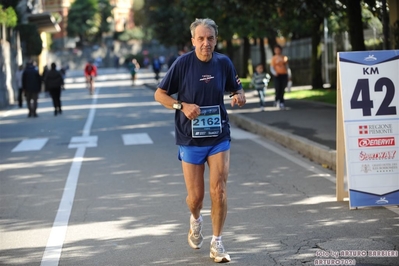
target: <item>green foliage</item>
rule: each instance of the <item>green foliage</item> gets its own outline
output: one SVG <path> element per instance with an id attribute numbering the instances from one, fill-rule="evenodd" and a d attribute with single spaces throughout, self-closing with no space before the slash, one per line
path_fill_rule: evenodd
<path id="1" fill-rule="evenodd" d="M 99 31 L 99 37 L 101 37 L 102 33 L 106 33 L 110 31 L 110 26 L 111 26 L 110 22 L 113 16 L 112 13 L 112 11 L 114 7 L 110 4 L 109 0 L 98 0 L 99 13 L 98 11 L 100 21 L 98 26 L 99 28 L 98 33 Z"/>
<path id="2" fill-rule="evenodd" d="M 2 5 L 0 5 L 0 24 L 4 24 L 8 27 L 14 28 L 17 24 L 18 18 L 17 20 L 17 15 L 12 7 L 8 7 L 4 9 Z"/>
<path id="3" fill-rule="evenodd" d="M 67 33 L 69 37 L 80 37 L 80 42 L 93 41 L 98 31 L 98 21 L 95 16 L 98 15 L 98 0 L 76 0 L 71 6 L 68 15 Z"/>
<path id="4" fill-rule="evenodd" d="M 40 37 L 40 35 L 35 24 L 19 24 L 16 28 L 18 31 L 20 35 L 21 42 L 24 44 L 25 48 L 25 52 L 27 56 L 39 56 L 42 50 L 42 41 Z"/>
<path id="5" fill-rule="evenodd" d="M 251 78 L 240 78 L 240 80 L 244 90 L 250 90 Z"/>
<path id="6" fill-rule="evenodd" d="M 144 38 L 144 33 L 141 28 L 137 27 L 134 28 L 130 30 L 127 30 L 117 35 L 117 39 L 121 41 L 138 40 L 143 40 Z"/>
<path id="7" fill-rule="evenodd" d="M 303 90 L 293 91 L 285 93 L 285 98 L 288 99 L 296 99 L 314 101 L 332 104 L 336 106 L 336 103 L 337 91 L 332 89 L 312 89 L 310 90 Z"/>
<path id="8" fill-rule="evenodd" d="M 141 23 L 148 31 L 152 33 L 154 38 L 158 40 L 166 46 L 177 46 L 184 47 L 190 40 L 189 26 L 191 22 L 190 16 L 187 13 L 187 9 L 184 4 L 185 0 L 146 0 L 142 9 L 135 10 L 136 23 L 139 17 L 141 19 Z"/>

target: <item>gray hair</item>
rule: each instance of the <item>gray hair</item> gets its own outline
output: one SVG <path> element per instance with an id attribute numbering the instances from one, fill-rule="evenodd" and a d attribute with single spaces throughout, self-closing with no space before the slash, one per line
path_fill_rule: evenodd
<path id="1" fill-rule="evenodd" d="M 194 38 L 195 32 L 196 27 L 200 25 L 202 25 L 208 28 L 213 28 L 215 32 L 215 35 L 218 36 L 218 27 L 215 22 L 212 19 L 206 18 L 202 19 L 197 19 L 190 25 L 190 29 L 192 38 Z"/>

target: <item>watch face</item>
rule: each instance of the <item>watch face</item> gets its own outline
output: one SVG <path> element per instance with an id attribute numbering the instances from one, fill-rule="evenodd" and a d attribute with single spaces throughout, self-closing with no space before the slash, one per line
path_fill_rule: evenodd
<path id="1" fill-rule="evenodd" d="M 181 109 L 181 104 L 179 103 L 175 103 L 174 105 L 173 103 L 173 108 L 179 110 Z"/>

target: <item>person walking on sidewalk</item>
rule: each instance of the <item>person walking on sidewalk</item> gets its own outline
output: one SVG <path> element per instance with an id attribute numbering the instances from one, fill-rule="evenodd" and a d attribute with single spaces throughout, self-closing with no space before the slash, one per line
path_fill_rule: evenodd
<path id="1" fill-rule="evenodd" d="M 245 94 L 235 69 L 230 59 L 226 56 L 214 51 L 217 41 L 218 28 L 215 22 L 208 18 L 203 19 L 197 19 L 190 25 L 192 46 L 196 49 L 177 58 L 160 83 L 154 95 L 155 99 L 165 107 L 171 109 L 175 109 L 175 136 L 178 147 L 178 158 L 181 162 L 187 191 L 186 202 L 191 213 L 188 237 L 188 244 L 195 249 L 201 248 L 203 241 L 202 229 L 203 223 L 201 212 L 205 193 L 204 182 L 205 163 L 209 164 L 209 172 L 211 207 L 211 215 L 213 235 L 210 246 L 210 257 L 216 262 L 227 262 L 231 260 L 222 243 L 222 232 L 227 213 L 227 182 L 230 160 L 230 129 L 228 116 L 224 103 L 224 96 L 225 92 L 231 92 L 231 105 L 243 106 L 246 102 Z M 177 99 L 170 96 L 177 93 Z"/>
<path id="2" fill-rule="evenodd" d="M 274 48 L 275 55 L 272 57 L 270 65 L 270 71 L 274 77 L 275 95 L 275 106 L 281 108 L 279 109 L 284 109 L 285 107 L 284 93 L 287 86 L 288 80 L 288 57 L 282 54 L 282 47 L 277 44 Z"/>
<path id="3" fill-rule="evenodd" d="M 24 69 L 23 65 L 20 65 L 17 70 L 15 74 L 15 77 L 18 90 L 18 97 L 17 95 L 18 100 L 18 104 L 19 108 L 22 108 L 23 104 L 23 92 L 22 77 Z"/>
<path id="4" fill-rule="evenodd" d="M 64 80 L 62 75 L 61 72 L 56 69 L 56 65 L 57 64 L 53 63 L 51 65 L 51 69 L 47 72 L 45 77 L 44 78 L 45 87 L 47 88 L 52 98 L 54 109 L 54 114 L 56 117 L 58 113 L 62 115 L 61 102 L 61 98 L 60 100 L 62 87 L 64 84 Z"/>
<path id="5" fill-rule="evenodd" d="M 137 60 L 138 59 L 133 58 L 131 62 L 129 62 L 128 67 L 131 75 L 132 85 L 135 85 L 136 77 L 136 75 L 140 68 L 140 66 Z"/>
<path id="6" fill-rule="evenodd" d="M 40 75 L 37 69 L 32 61 L 29 61 L 23 73 L 22 77 L 22 81 L 23 91 L 26 96 L 27 101 L 27 105 L 29 112 L 28 117 L 38 117 L 37 113 L 38 101 L 38 97 L 41 90 L 42 80 Z"/>
<path id="7" fill-rule="evenodd" d="M 253 74 L 251 83 L 252 85 L 256 90 L 257 91 L 260 103 L 260 107 L 262 111 L 264 111 L 265 105 L 265 95 L 267 86 L 270 79 L 270 75 L 268 73 L 264 72 L 264 68 L 262 64 L 258 64 L 255 68 L 255 72 Z"/>
<path id="8" fill-rule="evenodd" d="M 155 78 L 157 82 L 159 79 L 159 77 L 162 66 L 161 62 L 158 56 L 157 55 L 153 58 L 152 62 L 152 66 L 154 74 L 155 72 Z"/>

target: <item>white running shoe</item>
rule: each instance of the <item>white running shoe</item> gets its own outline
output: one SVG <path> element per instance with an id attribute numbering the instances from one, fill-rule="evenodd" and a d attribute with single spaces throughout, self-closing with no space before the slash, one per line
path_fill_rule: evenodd
<path id="1" fill-rule="evenodd" d="M 231 259 L 228 253 L 226 252 L 222 243 L 222 241 L 213 241 L 212 243 L 211 241 L 210 252 L 210 258 L 214 259 L 214 261 L 218 263 L 223 262 L 230 262 L 231 260 Z"/>
<path id="2" fill-rule="evenodd" d="M 195 221 L 191 221 L 191 216 L 190 218 L 190 229 L 188 233 L 188 242 L 191 248 L 192 247 L 194 249 L 200 249 L 203 243 L 202 227 L 203 221 L 199 222 Z"/>

